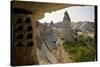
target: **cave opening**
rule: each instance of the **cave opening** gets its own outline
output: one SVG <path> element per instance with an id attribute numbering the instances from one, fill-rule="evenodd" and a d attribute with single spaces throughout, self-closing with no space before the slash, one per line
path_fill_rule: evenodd
<path id="1" fill-rule="evenodd" d="M 31 23 L 31 19 L 29 17 L 25 19 L 25 23 Z"/>
<path id="2" fill-rule="evenodd" d="M 18 18 L 16 22 L 18 24 L 22 23 L 22 19 L 20 18 Z"/>
<path id="3" fill-rule="evenodd" d="M 18 42 L 16 45 L 16 47 L 23 47 L 23 43 L 22 42 Z"/>
<path id="4" fill-rule="evenodd" d="M 16 39 L 23 39 L 24 37 L 22 33 L 21 33 L 17 35 Z"/>
<path id="5" fill-rule="evenodd" d="M 27 46 L 33 46 L 34 45 L 33 41 L 28 41 L 27 44 Z"/>
<path id="6" fill-rule="evenodd" d="M 27 31 L 32 31 L 32 26 L 28 26 L 26 30 Z"/>
<path id="7" fill-rule="evenodd" d="M 26 37 L 28 39 L 32 39 L 32 33 L 28 33 Z"/>

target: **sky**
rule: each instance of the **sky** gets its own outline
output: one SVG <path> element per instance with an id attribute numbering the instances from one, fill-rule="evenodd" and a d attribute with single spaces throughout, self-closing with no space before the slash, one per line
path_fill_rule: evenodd
<path id="1" fill-rule="evenodd" d="M 60 10 L 54 11 L 50 13 L 48 12 L 44 13 L 44 17 L 42 19 L 38 20 L 42 23 L 46 22 L 49 23 L 52 21 L 55 23 L 56 23 L 63 20 L 65 10 L 66 11 L 67 11 L 70 17 L 71 21 L 72 22 L 85 21 L 90 21 L 94 22 L 94 6 L 72 6 L 74 7 L 65 8 Z"/>

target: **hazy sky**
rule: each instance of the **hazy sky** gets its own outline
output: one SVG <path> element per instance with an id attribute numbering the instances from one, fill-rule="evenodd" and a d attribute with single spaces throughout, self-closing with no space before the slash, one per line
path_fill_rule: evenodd
<path id="1" fill-rule="evenodd" d="M 66 8 L 59 10 L 51 12 L 52 13 L 47 12 L 44 14 L 44 18 L 40 19 L 39 21 L 42 23 L 46 22 L 44 21 L 49 22 L 54 21 L 54 23 L 58 22 L 63 20 L 65 10 L 66 11 L 67 11 L 70 17 L 72 22 L 75 21 L 73 22 L 84 21 L 94 21 L 94 6 L 75 6 L 67 8 Z"/>

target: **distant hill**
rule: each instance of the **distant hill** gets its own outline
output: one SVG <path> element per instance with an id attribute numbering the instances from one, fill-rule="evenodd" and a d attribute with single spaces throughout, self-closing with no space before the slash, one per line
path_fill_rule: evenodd
<path id="1" fill-rule="evenodd" d="M 94 22 L 85 21 L 81 21 L 79 22 L 73 22 L 71 23 L 72 29 L 73 30 L 77 30 L 83 32 L 93 33 L 94 31 Z M 64 28 L 63 27 L 62 21 L 59 22 L 54 24 L 54 27 L 60 29 Z"/>
<path id="2" fill-rule="evenodd" d="M 80 22 L 72 24 L 72 29 L 75 30 L 79 30 L 79 31 L 91 33 L 94 32 L 94 23 L 93 22 L 83 21 L 85 22 Z"/>

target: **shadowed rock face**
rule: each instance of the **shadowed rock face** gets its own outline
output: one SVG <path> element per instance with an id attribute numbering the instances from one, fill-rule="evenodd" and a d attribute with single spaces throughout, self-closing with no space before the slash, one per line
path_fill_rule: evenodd
<path id="1" fill-rule="evenodd" d="M 37 64 L 36 59 L 36 52 L 34 48 L 35 48 L 34 44 L 35 44 L 33 32 L 34 32 L 34 27 L 35 27 L 33 22 L 33 27 L 32 24 L 33 20 L 32 19 L 32 14 L 30 13 L 33 13 L 27 10 L 16 8 L 13 9 L 12 7 L 12 18 L 11 23 L 12 21 L 11 25 L 12 23 L 12 30 L 11 28 L 12 33 L 11 31 L 12 35 L 12 41 L 11 50 L 12 48 L 11 55 L 11 65 L 15 66 L 24 65 L 28 65 Z M 35 56 L 35 60 L 34 58 Z"/>

